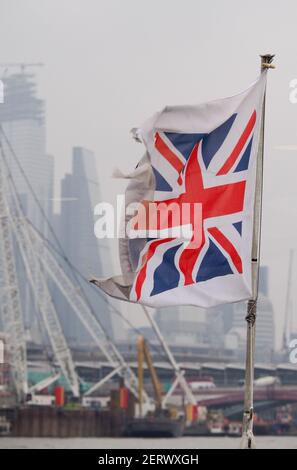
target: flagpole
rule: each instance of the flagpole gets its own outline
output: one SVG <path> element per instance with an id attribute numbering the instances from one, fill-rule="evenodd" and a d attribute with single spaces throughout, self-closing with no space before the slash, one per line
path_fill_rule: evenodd
<path id="1" fill-rule="evenodd" d="M 257 158 L 257 168 L 255 197 L 253 231 L 252 254 L 252 298 L 248 301 L 246 318 L 247 326 L 246 358 L 244 403 L 243 424 L 241 448 L 255 448 L 255 439 L 253 433 L 253 406 L 254 384 L 255 339 L 258 291 L 261 230 L 262 200 L 263 176 L 264 140 L 265 118 L 265 110 L 266 90 L 264 95 L 261 120 L 261 124 L 259 146 Z M 261 73 L 268 68 L 274 68 L 273 61 L 274 55 L 266 54 L 261 56 Z"/>

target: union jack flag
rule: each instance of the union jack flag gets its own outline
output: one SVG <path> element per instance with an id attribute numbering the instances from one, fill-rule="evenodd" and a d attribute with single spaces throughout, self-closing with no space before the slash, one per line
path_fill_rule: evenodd
<path id="1" fill-rule="evenodd" d="M 263 98 L 266 84 L 266 73 L 262 73 L 260 78 L 246 91 L 233 97 L 195 106 L 185 106 L 167 107 L 147 121 L 138 132 L 146 148 L 146 161 L 153 176 L 153 188 L 138 202 L 154 205 L 160 216 L 154 227 L 146 227 L 160 230 L 174 228 L 179 222 L 165 210 L 174 205 L 182 210 L 184 204 L 199 204 L 201 208 L 198 225 L 196 212 L 190 209 L 182 223 L 191 227 L 189 241 L 173 234 L 166 237 L 148 235 L 140 245 L 133 240 L 128 240 L 121 257 L 122 277 L 96 283 L 106 292 L 115 297 L 156 307 L 171 305 L 197 305 L 205 307 L 247 299 L 252 296 L 251 255 L 257 158 Z M 167 216 L 162 218 L 162 209 Z M 194 243 L 199 238 L 201 243 Z"/>
<path id="2" fill-rule="evenodd" d="M 167 197 L 155 202 L 164 202 L 170 207 L 174 201 L 181 207 L 185 203 L 201 203 L 202 210 L 202 236 L 200 247 L 189 248 L 177 238 L 154 239 L 148 241 L 140 258 L 140 264 L 134 286 L 138 302 L 141 297 L 141 292 L 147 277 L 148 267 L 159 250 L 161 254 L 161 261 L 155 268 L 153 274 L 153 285 L 150 295 L 153 296 L 177 287 L 206 281 L 212 278 L 240 273 L 243 269 L 238 240 L 241 235 L 246 178 L 253 139 L 253 132 L 256 120 L 256 112 L 254 109 L 243 131 L 229 154 L 222 147 L 232 130 L 232 126 L 237 117 L 235 113 L 220 126 L 208 134 L 192 134 L 161 132 L 155 132 L 155 148 L 161 158 L 152 163 L 156 181 L 156 192 L 160 193 L 165 192 Z M 191 212 L 189 220 L 193 231 L 198 229 Z M 233 181 L 229 174 L 240 173 L 240 177 Z M 180 195 L 167 199 L 169 193 L 174 192 Z M 167 219 L 168 227 L 171 221 Z"/>

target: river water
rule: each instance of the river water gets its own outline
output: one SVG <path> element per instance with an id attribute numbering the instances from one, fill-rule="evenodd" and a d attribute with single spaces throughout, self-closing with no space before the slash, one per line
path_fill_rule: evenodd
<path id="1" fill-rule="evenodd" d="M 0 449 L 199 449 L 239 449 L 240 438 L 220 437 L 185 437 L 169 439 L 115 438 L 80 438 L 62 439 L 40 438 L 8 438 L 2 437 L 0 440 Z M 256 438 L 256 446 L 260 449 L 297 449 L 297 436 L 293 437 L 286 437 L 262 436 Z"/>

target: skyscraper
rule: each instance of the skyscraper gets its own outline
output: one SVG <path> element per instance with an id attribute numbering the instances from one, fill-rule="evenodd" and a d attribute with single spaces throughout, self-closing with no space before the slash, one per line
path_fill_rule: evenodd
<path id="1" fill-rule="evenodd" d="M 61 243 L 68 257 L 74 266 L 88 279 L 93 276 L 100 277 L 104 275 L 103 267 L 110 264 L 108 247 L 98 243 L 94 233 L 94 218 L 93 213 L 95 205 L 100 201 L 100 193 L 97 181 L 97 176 L 94 153 L 82 147 L 74 147 L 72 157 L 72 169 L 70 174 L 66 174 L 62 181 L 61 188 L 61 193 L 60 236 Z M 106 303 L 95 291 L 91 285 L 85 284 L 85 292 L 94 310 L 108 334 L 112 334 L 111 314 Z M 85 342 L 88 337 L 79 321 L 72 315 L 70 323 L 67 319 L 69 307 L 64 304 L 63 322 L 66 337 L 76 342 Z"/>
<path id="2" fill-rule="evenodd" d="M 259 291 L 257 307 L 256 338 L 256 360 L 262 362 L 270 362 L 271 360 L 275 345 L 275 328 L 273 307 L 268 295 L 268 268 L 265 266 L 260 268 L 259 287 Z M 226 335 L 226 346 L 231 345 L 237 350 L 240 358 L 244 357 L 245 352 L 246 330 L 246 323 L 245 319 L 246 313 L 246 302 L 235 303 L 233 307 L 233 316 L 232 327 Z"/>
<path id="3" fill-rule="evenodd" d="M 51 213 L 53 182 L 53 159 L 46 154 L 46 141 L 44 101 L 37 97 L 37 89 L 33 79 L 33 75 L 23 72 L 3 77 L 5 100 L 0 107 L 0 123 L 31 185 L 47 215 Z M 28 186 L 17 165 L 13 156 L 4 139 L 2 140 L 16 185 L 28 217 L 34 225 L 43 231 L 45 226 L 44 220 L 29 190 Z"/>
<path id="4" fill-rule="evenodd" d="M 17 189 L 24 211 L 32 223 L 43 233 L 47 236 L 48 230 L 46 222 L 13 155 L 11 147 L 24 172 L 28 178 L 31 186 L 45 213 L 47 218 L 51 218 L 52 210 L 53 178 L 53 157 L 46 155 L 46 141 L 45 120 L 44 101 L 37 97 L 37 88 L 32 74 L 28 74 L 24 70 L 19 73 L 5 75 L 2 79 L 4 86 L 4 103 L 0 105 L 0 122 L 10 145 L 10 147 L 2 135 L 2 143 Z M 22 303 L 24 308 L 25 322 L 27 327 L 31 327 L 34 316 L 34 305 L 27 283 L 21 282 L 20 287 Z M 24 273 L 20 257 L 16 250 L 16 262 L 20 278 L 24 279 Z"/>

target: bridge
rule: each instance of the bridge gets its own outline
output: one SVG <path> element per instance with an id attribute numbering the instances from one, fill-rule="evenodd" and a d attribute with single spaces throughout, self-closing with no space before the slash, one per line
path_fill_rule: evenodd
<path id="1" fill-rule="evenodd" d="M 225 416 L 230 418 L 241 417 L 244 398 L 244 388 L 221 388 L 207 391 L 196 392 L 195 394 L 198 404 L 198 405 L 205 406 L 209 409 L 224 409 Z M 297 386 L 268 386 L 270 387 L 255 388 L 254 393 L 254 407 L 256 412 L 262 410 L 269 409 L 293 403 L 297 403 Z"/>
<path id="2" fill-rule="evenodd" d="M 224 410 L 224 414 L 226 417 L 241 418 L 244 398 L 244 388 L 234 387 L 222 387 L 209 390 L 194 391 L 194 393 L 198 406 L 205 406 L 209 409 L 219 409 Z M 297 403 L 297 386 L 268 386 L 270 387 L 255 388 L 254 393 L 254 405 L 255 411 L 257 411 L 274 408 L 293 403 Z M 181 402 L 181 398 L 180 391 L 171 397 L 169 402 L 173 405 L 179 406 Z"/>

